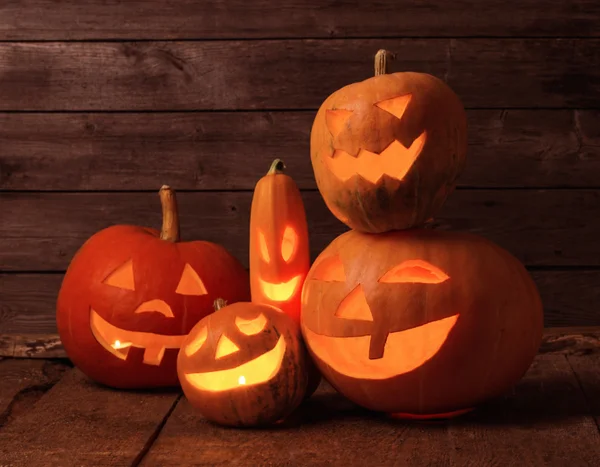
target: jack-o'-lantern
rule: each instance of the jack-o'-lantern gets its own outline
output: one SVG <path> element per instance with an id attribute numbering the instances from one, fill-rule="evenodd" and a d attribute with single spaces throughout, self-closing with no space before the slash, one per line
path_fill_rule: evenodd
<path id="1" fill-rule="evenodd" d="M 216 311 L 199 322 L 185 340 L 178 358 L 178 374 L 184 393 L 190 402 L 195 407 L 210 421 L 228 426 L 261 426 L 281 421 L 301 403 L 305 395 L 309 381 L 307 362 L 309 357 L 301 338 L 300 328 L 290 317 L 270 305 L 240 302 L 227 306 L 223 300 L 217 300 L 215 304 Z"/>
<path id="2" fill-rule="evenodd" d="M 294 319 L 299 325 L 301 290 L 310 266 L 310 257 L 306 216 L 300 192 L 292 178 L 283 173 L 284 163 L 278 159 L 273 162 L 267 174 L 259 180 L 256 185 L 251 206 L 249 259 L 251 296 L 253 302 L 269 304 L 280 309 Z"/>
<path id="3" fill-rule="evenodd" d="M 175 193 L 165 185 L 160 191 L 163 213 L 163 231 L 129 225 L 115 225 L 100 231 L 87 240 L 71 261 L 63 281 L 57 301 L 57 326 L 64 348 L 72 362 L 91 378 L 105 385 L 122 388 L 139 388 L 165 386 L 177 386 L 176 358 L 180 347 L 187 334 L 198 321 L 213 311 L 212 303 L 216 297 L 225 297 L 232 302 L 249 300 L 249 277 L 242 264 L 221 246 L 205 241 L 179 242 L 179 227 Z"/>
<path id="4" fill-rule="evenodd" d="M 302 330 L 306 344 L 323 375 L 341 393 L 356 403 L 369 409 L 400 415 L 425 418 L 457 414 L 506 391 L 525 373 L 537 352 L 541 339 L 543 323 L 542 305 L 535 285 L 522 264 L 509 253 L 486 239 L 471 234 L 423 229 L 412 229 L 371 235 L 350 230 L 336 238 L 319 256 L 310 270 L 303 289 Z"/>
<path id="5" fill-rule="evenodd" d="M 466 113 L 458 97 L 443 81 L 428 74 L 411 72 L 387 73 L 387 52 L 381 49 L 375 57 L 375 76 L 364 81 L 348 85 L 330 95 L 322 104 L 313 123 L 310 142 L 311 160 L 318 188 L 331 212 L 351 228 L 365 232 L 376 233 L 422 225 L 437 212 L 453 189 L 465 163 L 467 135 Z"/>

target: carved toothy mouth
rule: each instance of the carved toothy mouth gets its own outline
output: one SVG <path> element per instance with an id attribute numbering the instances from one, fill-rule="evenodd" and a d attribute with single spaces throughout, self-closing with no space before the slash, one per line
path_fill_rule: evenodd
<path id="1" fill-rule="evenodd" d="M 449 317 L 431 322 L 411 329 L 390 333 L 385 344 L 383 357 L 376 359 L 368 359 L 371 336 L 347 337 L 332 337 L 318 334 L 303 326 L 303 330 L 311 351 L 321 360 L 338 372 L 347 376 L 358 379 L 376 380 L 389 379 L 415 370 L 434 357 L 443 345 L 460 316 L 456 314 Z"/>
<path id="2" fill-rule="evenodd" d="M 358 153 L 355 157 L 340 149 L 336 149 L 333 155 L 325 159 L 330 171 L 344 182 L 358 175 L 373 184 L 377 184 L 384 175 L 401 181 L 411 168 L 421 152 L 426 140 L 426 133 L 424 132 L 414 140 L 410 147 L 406 148 L 402 143 L 396 140 L 378 154 L 362 149 Z"/>
<path id="3" fill-rule="evenodd" d="M 286 349 L 286 344 L 283 336 L 280 335 L 277 343 L 274 348 L 260 356 L 235 368 L 202 373 L 192 373 L 184 375 L 184 378 L 192 385 L 198 389 L 211 392 L 231 390 L 243 385 L 250 386 L 267 382 L 271 379 L 278 373 L 281 366 Z"/>
<path id="4" fill-rule="evenodd" d="M 288 281 L 276 284 L 259 279 L 261 289 L 265 296 L 270 300 L 278 302 L 282 302 L 290 299 L 298 288 L 302 277 L 301 275 L 297 275 Z"/>
<path id="5" fill-rule="evenodd" d="M 98 342 L 102 347 L 121 360 L 126 360 L 131 347 L 144 348 L 143 363 L 156 366 L 161 364 L 166 349 L 179 349 L 185 339 L 186 335 L 166 335 L 151 333 L 124 330 L 113 325 L 104 319 L 96 312 L 92 309 L 90 315 L 90 325 L 92 333 Z"/>

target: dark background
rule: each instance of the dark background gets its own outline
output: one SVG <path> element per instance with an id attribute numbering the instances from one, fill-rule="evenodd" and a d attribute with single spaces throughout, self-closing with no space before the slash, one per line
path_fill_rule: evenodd
<path id="1" fill-rule="evenodd" d="M 389 69 L 427 72 L 446 80 L 463 100 L 470 120 L 467 169 L 436 223 L 439 228 L 468 230 L 492 239 L 524 261 L 538 285 L 545 306 L 546 326 L 600 325 L 600 3 L 596 0 L 523 0 L 519 1 L 433 0 L 323 1 L 319 0 L 83 1 L 25 0 L 0 4 L 0 351 L 10 353 L 20 344 L 31 346 L 55 333 L 55 300 L 63 274 L 73 254 L 91 234 L 114 223 L 160 226 L 159 187 L 167 183 L 178 191 L 183 240 L 203 239 L 221 242 L 247 266 L 248 218 L 253 186 L 275 157 L 283 159 L 303 192 L 309 218 L 313 256 L 345 228 L 327 211 L 315 186 L 309 156 L 309 133 L 317 107 L 335 89 L 373 75 L 373 56 L 379 48 L 387 48 L 398 56 Z"/>

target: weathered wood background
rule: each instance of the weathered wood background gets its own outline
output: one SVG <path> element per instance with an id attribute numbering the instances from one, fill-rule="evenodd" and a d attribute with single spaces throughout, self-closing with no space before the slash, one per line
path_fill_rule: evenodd
<path id="1" fill-rule="evenodd" d="M 221 242 L 246 264 L 248 219 L 252 188 L 274 157 L 281 157 L 304 192 L 311 227 L 313 256 L 345 228 L 326 209 L 313 182 L 308 145 L 311 122 L 319 105 L 334 89 L 372 75 L 372 55 L 381 47 L 398 55 L 390 69 L 429 72 L 447 81 L 468 108 L 469 130 L 468 168 L 437 222 L 439 228 L 469 230 L 492 239 L 524 261 L 534 277 L 544 300 L 547 327 L 600 325 L 600 4 L 597 0 L 496 0 L 339 2 L 315 0 L 247 1 L 232 0 L 178 1 L 24 0 L 0 3 L 0 347 L 5 354 L 60 354 L 60 343 L 55 340 L 54 304 L 64 270 L 78 247 L 95 231 L 117 222 L 159 226 L 160 212 L 157 190 L 165 182 L 179 191 L 183 239 L 201 238 Z"/>

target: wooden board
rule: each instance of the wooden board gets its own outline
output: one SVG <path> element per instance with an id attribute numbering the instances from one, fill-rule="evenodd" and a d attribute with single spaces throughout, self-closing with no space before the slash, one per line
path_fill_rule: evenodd
<path id="1" fill-rule="evenodd" d="M 34 410 L 15 420 L 0 432 L 0 457 L 4 465 L 19 466 L 26 459 L 27 465 L 44 466 L 87 465 L 117 466 L 132 465 L 145 450 L 147 444 L 152 442 L 163 421 L 168 415 L 179 397 L 178 392 L 120 391 L 100 386 L 89 381 L 79 370 L 74 369 L 43 396 L 36 405 Z"/>
<path id="2" fill-rule="evenodd" d="M 72 367 L 65 361 L 61 361 L 10 359 L 2 359 L 0 363 L 0 439 L 2 435 L 2 428 L 9 424 L 14 418 L 19 417 L 29 410 L 38 399 L 60 379 L 67 370 Z"/>
<path id="3" fill-rule="evenodd" d="M 566 465 L 593 466 L 600 457 L 600 436 L 577 380 L 564 355 L 539 355 L 526 375 L 511 394 L 502 399 L 490 403 L 468 416 L 451 424 L 449 432 L 453 448 L 451 465 L 468 466 L 496 465 L 500 466 L 537 465 L 562 466 Z"/>
<path id="4" fill-rule="evenodd" d="M 400 5 L 393 0 L 379 0 L 377 4 L 357 2 L 321 2 L 317 0 L 286 0 L 275 3 L 267 1 L 247 2 L 236 0 L 206 0 L 200 3 L 193 0 L 181 0 L 175 3 L 157 0 L 120 2 L 63 0 L 59 9 L 52 0 L 22 0 L 18 2 L 9 2 L 0 9 L 0 40 L 30 39 L 61 40 L 67 39 L 150 38 L 313 37 L 368 36 L 511 36 L 599 36 L 597 24 L 600 19 L 598 3 L 592 0 L 553 1 L 545 2 L 542 9 L 538 0 L 527 0 L 510 2 L 494 0 L 481 3 L 471 0 L 460 0 L 448 3 L 443 0 L 428 1 L 425 5 L 417 0 L 405 1 Z"/>
<path id="5" fill-rule="evenodd" d="M 600 431 L 600 345 L 586 348 L 574 355 L 569 355 L 566 357 L 574 372 L 584 394 L 589 413 L 594 417 L 599 431 Z"/>
<path id="6" fill-rule="evenodd" d="M 193 409 L 185 398 L 181 400 L 141 464 L 145 466 L 158 466 L 170 463 L 184 465 L 262 465 L 266 463 L 281 465 L 447 465 L 455 466 L 508 465 L 593 465 L 600 456 L 600 435 L 593 420 L 589 415 L 576 379 L 563 355 L 538 356 L 536 362 L 511 395 L 493 402 L 462 418 L 440 423 L 414 423 L 392 420 L 365 412 L 343 399 L 324 384 L 284 427 L 267 431 L 226 429 L 209 423 Z M 369 442 L 365 443 L 365 433 L 369 433 Z"/>
<path id="7" fill-rule="evenodd" d="M 600 190 L 458 190 L 452 193 L 442 211 L 433 224 L 434 228 L 470 231 L 485 236 L 511 252 L 528 266 L 600 266 L 600 243 L 596 241 L 600 224 Z M 0 224 L 0 271 L 64 271 L 76 251 L 94 233 L 113 224 L 124 223 L 160 228 L 161 215 L 158 193 L 2 193 L 3 220 Z M 221 243 L 247 266 L 249 215 L 252 191 L 239 192 L 181 192 L 177 194 L 183 240 L 202 239 Z M 303 193 L 311 237 L 311 249 L 313 258 L 332 240 L 347 228 L 330 213 L 317 190 Z"/>
<path id="8" fill-rule="evenodd" d="M 287 171 L 302 189 L 316 189 L 310 158 L 309 139 L 315 111 L 282 112 L 154 113 L 81 114 L 0 113 L 0 190 L 155 190 L 165 182 L 180 190 L 230 190 L 253 189 L 257 180 L 268 168 L 273 157 L 281 157 L 287 165 Z M 589 110 L 468 110 L 469 136 L 468 163 L 458 185 L 465 187 L 600 187 L 600 112 Z"/>
<path id="9" fill-rule="evenodd" d="M 398 60 L 391 64 L 390 71 L 407 70 L 430 73 L 447 81 L 468 107 L 504 108 L 542 107 L 597 108 L 600 89 L 600 68 L 589 65 L 600 61 L 600 39 L 400 39 L 216 41 L 184 42 L 0 43 L 0 110 L 121 110 L 316 109 L 331 92 L 349 83 L 365 79 L 373 75 L 373 56 L 378 49 L 385 48 L 397 54 Z"/>

